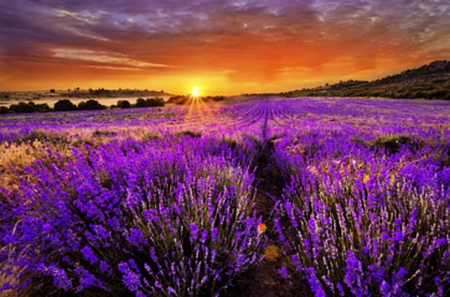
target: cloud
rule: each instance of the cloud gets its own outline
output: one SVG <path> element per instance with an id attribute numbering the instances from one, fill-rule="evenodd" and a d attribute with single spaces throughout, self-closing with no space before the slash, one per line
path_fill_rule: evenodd
<path id="1" fill-rule="evenodd" d="M 401 0 L 397 1 L 347 0 L 235 0 L 231 1 L 205 0 L 184 1 L 180 0 L 100 0 L 96 1 L 17 0 L 0 2 L 0 43 L 5 67 L 17 61 L 31 61 L 43 63 L 61 63 L 62 59 L 78 63 L 80 67 L 100 67 L 111 70 L 140 69 L 176 74 L 180 71 L 221 75 L 236 83 L 245 78 L 254 81 L 258 79 L 266 85 L 280 76 L 292 80 L 304 74 L 324 74 L 332 69 L 342 74 L 386 72 L 389 67 L 400 67 L 420 64 L 435 59 L 448 57 L 450 52 L 450 3 L 446 0 Z"/>
<path id="2" fill-rule="evenodd" d="M 104 11 L 92 11 L 94 12 L 89 11 L 73 12 L 67 10 L 61 9 L 54 9 L 54 14 L 59 17 L 64 17 L 68 16 L 73 18 L 78 21 L 93 25 L 97 24 L 100 20 L 103 15 L 108 14 Z"/>
<path id="3" fill-rule="evenodd" d="M 124 55 L 113 54 L 105 52 L 98 52 L 90 50 L 84 49 L 75 49 L 61 48 L 57 48 L 52 50 L 54 52 L 53 57 L 58 58 L 77 60 L 93 62 L 108 64 L 115 64 L 126 65 L 139 68 L 154 67 L 169 67 L 169 65 L 145 62 L 132 59 Z"/>

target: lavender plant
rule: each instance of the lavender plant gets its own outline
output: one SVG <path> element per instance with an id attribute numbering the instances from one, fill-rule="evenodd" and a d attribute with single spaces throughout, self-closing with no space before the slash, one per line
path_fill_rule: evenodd
<path id="1" fill-rule="evenodd" d="M 39 160 L 27 167 L 19 189 L 11 191 L 2 189 L 2 229 L 3 245 L 15 247 L 2 253 L 2 261 L 8 260 L 8 266 L 22 267 L 24 271 L 20 274 L 20 285 L 25 287 L 25 293 L 50 295 L 62 292 L 87 295 L 127 296 L 131 293 L 141 296 L 215 296 L 228 287 L 234 277 L 260 261 L 262 238 L 256 230 L 260 222 L 253 210 L 253 177 L 240 151 L 230 149 L 226 144 L 206 139 L 200 142 L 189 137 L 163 142 L 156 140 L 144 143 L 131 140 L 102 146 L 88 153 L 73 147 L 72 154 L 73 159 L 65 164 L 48 163 Z"/>
<path id="2" fill-rule="evenodd" d="M 292 146 L 279 146 L 276 155 L 277 161 L 287 182 L 283 192 L 279 215 L 275 222 L 278 235 L 292 258 L 295 273 L 304 278 L 309 284 L 312 292 L 319 296 L 332 295 L 351 296 L 443 296 L 449 292 L 450 248 L 449 198 L 448 167 L 444 164 L 439 164 L 428 158 L 432 148 L 417 149 L 398 142 L 395 152 L 388 150 L 355 144 L 344 135 L 337 134 L 330 138 L 323 135 L 318 139 L 299 136 L 302 148 L 292 151 Z M 441 142 L 443 135 L 435 133 L 434 143 Z M 441 151 L 448 152 L 448 146 Z"/>

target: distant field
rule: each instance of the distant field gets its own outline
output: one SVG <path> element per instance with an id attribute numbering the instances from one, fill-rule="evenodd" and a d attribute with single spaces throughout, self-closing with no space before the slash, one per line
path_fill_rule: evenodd
<path id="1" fill-rule="evenodd" d="M 344 296 L 447 296 L 450 291 L 450 101 L 332 98 L 303 98 L 281 99 L 275 97 L 205 104 L 195 100 L 189 105 L 152 108 L 0 115 L 0 296 Z"/>

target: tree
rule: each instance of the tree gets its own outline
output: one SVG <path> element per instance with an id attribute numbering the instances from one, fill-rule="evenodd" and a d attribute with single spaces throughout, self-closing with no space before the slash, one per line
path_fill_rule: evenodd
<path id="1" fill-rule="evenodd" d="M 122 109 L 129 108 L 131 107 L 131 103 L 129 101 L 125 100 L 119 100 L 117 103 L 117 107 L 122 108 Z"/>
<path id="2" fill-rule="evenodd" d="M 145 99 L 141 98 L 138 98 L 136 102 L 136 107 L 145 107 L 147 106 L 146 103 Z"/>
<path id="3" fill-rule="evenodd" d="M 36 104 L 35 107 L 35 111 L 38 112 L 46 112 L 51 111 L 51 108 L 49 107 L 47 103 L 44 103 L 40 104 Z"/>
<path id="4" fill-rule="evenodd" d="M 145 102 L 147 107 L 162 106 L 166 105 L 165 104 L 164 99 L 156 97 L 157 98 L 147 98 Z"/>
<path id="5" fill-rule="evenodd" d="M 18 104 L 14 104 L 10 106 L 10 110 L 11 110 L 17 113 L 31 113 L 36 111 L 36 110 L 34 102 L 24 103 L 26 102 L 19 102 Z"/>
<path id="6" fill-rule="evenodd" d="M 7 114 L 9 110 L 9 108 L 5 106 L 0 106 L 0 114 Z"/>
<path id="7" fill-rule="evenodd" d="M 57 101 L 54 106 L 54 110 L 57 111 L 70 111 L 75 110 L 78 108 L 68 99 L 63 99 L 58 101 Z"/>
<path id="8" fill-rule="evenodd" d="M 146 100 L 142 98 L 138 98 L 136 102 L 136 107 L 151 107 L 164 106 L 165 104 L 164 100 L 165 99 L 156 97 L 157 98 L 147 98 Z"/>
<path id="9" fill-rule="evenodd" d="M 106 109 L 106 106 L 103 105 L 98 102 L 99 101 L 93 100 L 92 99 L 85 102 L 80 102 L 78 105 L 78 109 L 81 110 L 101 110 Z"/>

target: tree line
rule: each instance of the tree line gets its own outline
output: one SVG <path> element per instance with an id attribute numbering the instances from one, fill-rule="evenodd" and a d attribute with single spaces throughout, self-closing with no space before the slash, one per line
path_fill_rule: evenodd
<path id="1" fill-rule="evenodd" d="M 88 110 L 103 110 L 108 108 L 104 105 L 93 99 L 81 102 L 77 105 L 72 102 L 68 99 L 61 99 L 54 104 L 54 108 L 49 107 L 47 103 L 40 104 L 36 104 L 32 101 L 28 102 L 20 102 L 17 104 L 13 104 L 8 107 L 4 106 L 0 106 L 0 114 L 17 113 L 32 113 L 36 112 L 65 111 Z M 165 106 L 165 102 L 163 98 L 156 97 L 154 98 L 138 98 L 135 104 L 130 103 L 128 100 L 118 100 L 117 105 L 113 105 L 109 108 L 119 108 L 123 109 L 130 108 L 157 107 Z"/>

